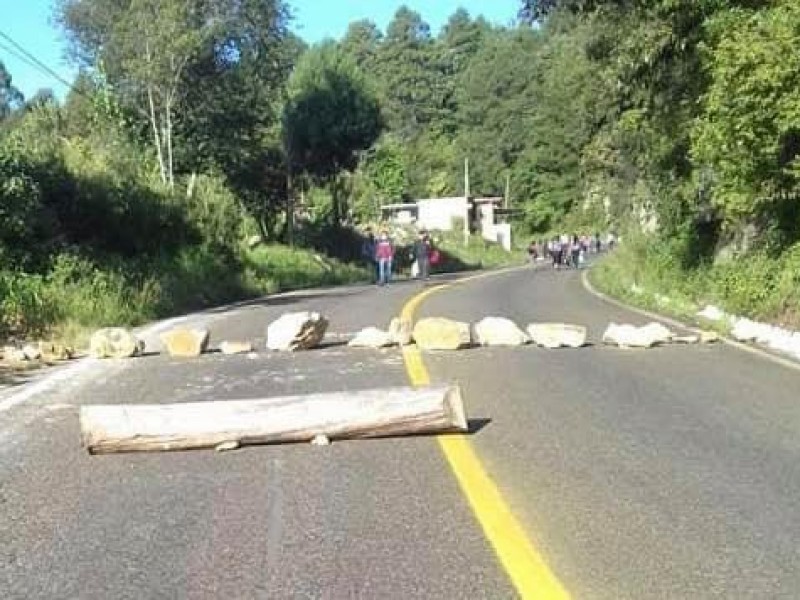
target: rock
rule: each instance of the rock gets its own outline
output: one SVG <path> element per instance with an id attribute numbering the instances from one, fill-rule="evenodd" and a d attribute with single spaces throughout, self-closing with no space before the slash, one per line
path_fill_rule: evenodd
<path id="1" fill-rule="evenodd" d="M 170 356 L 177 357 L 196 357 L 201 355 L 207 348 L 210 334 L 208 330 L 199 328 L 195 329 L 177 328 L 160 334 L 160 338 Z"/>
<path id="2" fill-rule="evenodd" d="M 312 439 L 311 444 L 317 446 L 329 446 L 331 442 L 327 436 L 323 434 L 318 434 Z"/>
<path id="3" fill-rule="evenodd" d="M 244 341 L 222 341 L 219 348 L 224 355 L 243 354 L 253 352 L 253 347 L 252 343 Z"/>
<path id="4" fill-rule="evenodd" d="M 472 344 L 471 332 L 469 324 L 444 318 L 433 317 L 419 320 L 413 328 L 413 337 L 419 347 L 424 350 L 455 350 L 468 347 Z"/>
<path id="5" fill-rule="evenodd" d="M 412 344 L 412 333 L 413 325 L 409 320 L 396 317 L 391 320 L 389 327 L 389 334 L 395 343 L 401 346 Z"/>
<path id="6" fill-rule="evenodd" d="M 578 348 L 586 345 L 587 331 L 586 327 L 568 324 L 558 323 L 533 323 L 528 325 L 527 332 L 534 343 L 542 347 L 553 349 L 563 347 Z"/>
<path id="7" fill-rule="evenodd" d="M 529 336 L 518 327 L 514 322 L 509 319 L 498 317 L 486 317 L 474 325 L 475 339 L 476 343 L 483 346 L 518 346 L 526 344 L 530 342 Z"/>
<path id="8" fill-rule="evenodd" d="M 704 344 L 715 343 L 720 341 L 720 336 L 717 332 L 711 331 L 702 331 L 700 334 L 700 343 Z"/>
<path id="9" fill-rule="evenodd" d="M 249 237 L 247 241 L 248 248 L 252 249 L 262 244 L 264 240 L 260 234 L 256 234 Z"/>
<path id="10" fill-rule="evenodd" d="M 322 341 L 328 326 L 328 321 L 323 316 L 316 312 L 298 312 L 285 314 L 268 326 L 267 333 L 267 348 L 271 350 L 292 351 L 314 348 Z"/>
<path id="11" fill-rule="evenodd" d="M 42 356 L 42 350 L 39 344 L 27 344 L 21 349 L 27 360 L 39 360 Z"/>
<path id="12" fill-rule="evenodd" d="M 687 344 L 696 344 L 700 342 L 700 336 L 696 335 L 688 335 L 684 336 L 673 336 L 672 341 L 676 343 Z"/>
<path id="13" fill-rule="evenodd" d="M 603 335 L 603 342 L 607 344 L 615 344 L 621 347 L 634 347 L 649 348 L 657 344 L 669 342 L 674 336 L 672 332 L 661 324 L 653 322 L 642 327 L 638 327 L 628 324 L 620 324 L 611 323 Z"/>
<path id="14" fill-rule="evenodd" d="M 717 321 L 721 320 L 725 317 L 725 313 L 717 307 L 712 305 L 707 305 L 705 308 L 697 313 L 697 316 L 713 321 Z"/>
<path id="15" fill-rule="evenodd" d="M 2 351 L 3 359 L 8 362 L 17 363 L 24 362 L 28 360 L 28 359 L 24 351 L 14 346 L 5 346 Z"/>
<path id="16" fill-rule="evenodd" d="M 143 352 L 145 346 L 143 341 L 139 339 L 131 332 L 125 328 L 115 327 L 103 328 L 95 331 L 90 340 L 90 355 L 95 358 L 126 358 L 136 356 Z"/>
<path id="17" fill-rule="evenodd" d="M 74 348 L 58 343 L 40 342 L 36 345 L 40 353 L 40 357 L 44 362 L 62 361 L 71 359 L 75 354 Z"/>
<path id="18" fill-rule="evenodd" d="M 732 337 L 738 341 L 743 342 L 751 342 L 756 340 L 760 332 L 760 328 L 757 323 L 745 318 L 741 318 L 736 321 L 731 332 Z"/>
<path id="19" fill-rule="evenodd" d="M 651 322 L 639 329 L 646 335 L 650 336 L 654 341 L 657 344 L 670 342 L 675 336 L 675 333 L 674 333 L 662 324 L 655 322 Z"/>
<path id="20" fill-rule="evenodd" d="M 226 441 L 218 444 L 213 448 L 217 452 L 222 452 L 234 450 L 240 447 L 240 441 L 232 440 L 230 441 Z"/>
<path id="21" fill-rule="evenodd" d="M 354 338 L 348 342 L 348 346 L 352 347 L 371 348 L 377 349 L 391 346 L 396 343 L 390 333 L 374 327 L 367 327 L 356 334 Z"/>

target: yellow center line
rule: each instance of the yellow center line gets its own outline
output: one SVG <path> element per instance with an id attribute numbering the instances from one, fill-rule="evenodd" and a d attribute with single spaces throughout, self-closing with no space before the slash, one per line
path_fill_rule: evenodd
<path id="1" fill-rule="evenodd" d="M 436 438 L 473 512 L 504 569 L 518 592 L 523 599 L 549 600 L 566 599 L 570 596 L 539 553 L 510 509 L 497 486 L 481 463 L 467 436 L 449 435 Z M 424 386 L 431 382 L 421 353 L 415 345 L 404 347 L 403 353 L 406 370 L 413 386 Z M 466 278 L 457 282 L 430 288 L 416 295 L 407 302 L 401 312 L 401 317 L 412 322 L 417 308 L 429 296 L 454 285 L 503 272 L 499 271 Z"/>

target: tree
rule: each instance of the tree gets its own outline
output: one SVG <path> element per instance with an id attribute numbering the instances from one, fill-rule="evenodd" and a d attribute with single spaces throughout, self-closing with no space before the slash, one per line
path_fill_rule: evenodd
<path id="1" fill-rule="evenodd" d="M 370 147 L 380 134 L 382 125 L 378 101 L 355 63 L 333 44 L 323 44 L 309 50 L 300 60 L 289 82 L 289 97 L 284 116 L 284 139 L 292 171 L 300 171 L 329 186 L 333 195 L 333 220 L 339 225 L 345 214 L 345 208 L 334 184 L 338 173 L 354 170 L 358 164 L 359 152 Z"/>
<path id="2" fill-rule="evenodd" d="M 428 127 L 437 127 L 444 94 L 435 59 L 434 46 L 429 26 L 417 13 L 402 5 L 388 26 L 385 39 L 380 48 L 376 69 L 381 85 L 386 120 L 392 130 L 405 139 L 410 139 Z"/>
<path id="3" fill-rule="evenodd" d="M 0 121 L 9 116 L 12 111 L 20 107 L 24 101 L 23 95 L 13 86 L 11 76 L 6 69 L 4 64 L 0 60 Z"/>
<path id="4" fill-rule="evenodd" d="M 703 99 L 703 113 L 694 132 L 692 150 L 696 163 L 711 168 L 715 180 L 713 201 L 728 223 L 738 225 L 760 218 L 774 223 L 781 212 L 777 205 L 787 202 L 796 204 L 800 186 L 800 62 L 796 49 L 800 43 L 800 8 L 796 3 L 784 1 L 769 9 L 760 11 L 738 10 L 724 13 L 711 23 L 715 43 L 707 47 L 707 62 L 712 81 Z"/>
<path id="5" fill-rule="evenodd" d="M 187 68 L 185 75 L 186 92 L 180 105 L 178 124 L 186 142 L 179 156 L 186 168 L 193 172 L 220 171 L 267 239 L 274 233 L 277 219 L 287 200 L 286 177 L 286 160 L 282 145 L 281 118 L 289 73 L 306 46 L 301 40 L 288 32 L 288 13 L 285 4 L 271 0 L 247 0 L 236 3 L 232 9 L 221 14 L 226 24 L 217 28 L 213 40 Z"/>
<path id="6" fill-rule="evenodd" d="M 74 54 L 86 68 L 96 68 L 101 66 L 109 81 L 138 112 L 148 117 L 162 181 L 172 186 L 174 182 L 174 113 L 185 92 L 183 76 L 190 62 L 213 40 L 216 29 L 225 23 L 220 17 L 234 0 L 217 3 L 204 0 L 62 0 L 59 12 L 61 22 L 69 34 Z"/>
<path id="7" fill-rule="evenodd" d="M 368 73 L 376 64 L 376 58 L 383 39 L 383 35 L 374 22 L 367 20 L 360 20 L 351 23 L 339 45 L 342 51 L 350 56 L 361 70 Z"/>

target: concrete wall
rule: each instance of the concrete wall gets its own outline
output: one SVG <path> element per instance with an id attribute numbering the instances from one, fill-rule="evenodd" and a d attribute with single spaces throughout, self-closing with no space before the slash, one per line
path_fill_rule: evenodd
<path id="1" fill-rule="evenodd" d="M 462 228 L 464 220 L 468 218 L 468 204 L 466 198 L 462 197 L 454 197 L 450 198 L 425 199 L 417 201 L 418 212 L 417 213 L 417 227 L 433 230 L 450 231 L 454 227 L 453 219 L 462 219 Z"/>

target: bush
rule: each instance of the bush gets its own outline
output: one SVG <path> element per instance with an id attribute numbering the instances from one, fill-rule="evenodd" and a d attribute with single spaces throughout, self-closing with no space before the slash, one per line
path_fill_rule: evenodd
<path id="1" fill-rule="evenodd" d="M 684 316 L 694 312 L 700 305 L 713 304 L 720 306 L 727 312 L 752 318 L 796 325 L 800 323 L 800 243 L 776 256 L 762 250 L 754 251 L 731 262 L 720 264 L 703 263 L 693 268 L 687 268 L 680 257 L 685 250 L 680 239 L 666 241 L 653 237 L 632 236 L 612 254 L 601 261 L 593 271 L 592 277 L 599 287 L 608 293 L 651 308 L 665 309 L 657 300 L 658 295 L 671 298 L 670 310 Z"/>

